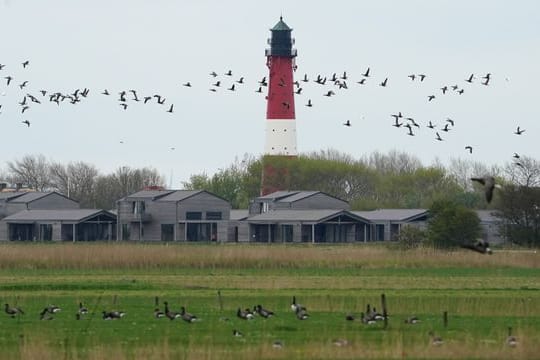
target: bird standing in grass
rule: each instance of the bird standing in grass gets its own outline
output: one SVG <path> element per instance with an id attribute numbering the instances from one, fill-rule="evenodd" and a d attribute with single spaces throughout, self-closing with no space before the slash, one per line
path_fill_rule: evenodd
<path id="1" fill-rule="evenodd" d="M 24 315 L 24 311 L 21 308 L 17 307 L 10 307 L 6 302 L 5 307 L 5 312 L 13 318 L 19 315 Z"/>

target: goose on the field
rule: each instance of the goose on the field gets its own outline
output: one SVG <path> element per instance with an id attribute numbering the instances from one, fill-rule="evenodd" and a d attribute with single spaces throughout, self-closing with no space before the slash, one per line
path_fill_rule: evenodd
<path id="1" fill-rule="evenodd" d="M 80 302 L 79 305 L 78 313 L 82 315 L 84 315 L 88 313 L 88 309 L 87 308 L 83 306 L 82 302 Z"/>
<path id="2" fill-rule="evenodd" d="M 198 320 L 197 316 L 187 312 L 186 311 L 184 306 L 182 306 L 180 311 L 181 317 L 184 321 L 189 322 L 189 323 L 194 322 Z"/>
<path id="3" fill-rule="evenodd" d="M 274 312 L 264 308 L 260 305 L 256 305 L 254 308 L 255 312 L 259 314 L 261 316 L 265 318 L 268 318 L 273 316 L 274 314 Z"/>
<path id="4" fill-rule="evenodd" d="M 254 319 L 254 315 L 253 314 L 249 309 L 243 310 L 240 308 L 238 308 L 237 313 L 237 317 L 238 317 L 245 320 L 250 320 Z"/>
<path id="5" fill-rule="evenodd" d="M 18 315 L 24 315 L 24 311 L 21 308 L 17 307 L 10 307 L 6 302 L 5 307 L 5 312 L 12 317 L 14 317 Z"/>

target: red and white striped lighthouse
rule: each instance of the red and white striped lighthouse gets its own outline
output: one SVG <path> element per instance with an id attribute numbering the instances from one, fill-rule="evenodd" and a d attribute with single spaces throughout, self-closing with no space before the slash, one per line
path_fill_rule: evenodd
<path id="1" fill-rule="evenodd" d="M 297 157 L 296 128 L 294 94 L 294 82 L 293 73 L 296 67 L 295 60 L 297 53 L 292 47 L 294 40 L 291 36 L 292 29 L 280 18 L 279 22 L 271 29 L 271 37 L 268 41 L 270 48 L 266 49 L 267 65 L 269 72 L 267 103 L 265 146 L 264 153 L 265 157 Z M 274 180 L 270 182 L 270 178 L 282 177 L 288 173 L 286 168 L 279 170 L 275 168 L 270 164 L 266 163 L 263 168 L 263 175 L 261 192 L 263 195 L 276 190 L 281 190 Z"/>

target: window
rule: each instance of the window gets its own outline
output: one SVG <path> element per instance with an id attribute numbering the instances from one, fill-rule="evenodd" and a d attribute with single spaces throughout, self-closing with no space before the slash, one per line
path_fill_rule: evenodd
<path id="1" fill-rule="evenodd" d="M 130 228 L 129 224 L 122 224 L 122 240 L 129 240 L 130 238 Z"/>
<path id="2" fill-rule="evenodd" d="M 145 212 L 145 202 L 143 201 L 136 201 L 132 202 L 132 213 L 135 214 L 144 214 Z"/>
<path id="3" fill-rule="evenodd" d="M 186 220 L 202 220 L 202 212 L 186 212 Z"/>
<path id="4" fill-rule="evenodd" d="M 209 220 L 222 220 L 222 213 L 220 212 L 213 211 L 210 211 L 206 212 L 206 219 Z"/>
<path id="5" fill-rule="evenodd" d="M 284 242 L 293 242 L 293 225 L 282 225 L 282 237 Z"/>
<path id="6" fill-rule="evenodd" d="M 161 240 L 164 241 L 173 241 L 174 239 L 174 224 L 161 224 Z"/>
<path id="7" fill-rule="evenodd" d="M 40 224 L 40 236 L 39 240 L 46 241 L 48 241 L 52 240 L 52 234 L 53 230 L 52 228 L 52 224 Z"/>

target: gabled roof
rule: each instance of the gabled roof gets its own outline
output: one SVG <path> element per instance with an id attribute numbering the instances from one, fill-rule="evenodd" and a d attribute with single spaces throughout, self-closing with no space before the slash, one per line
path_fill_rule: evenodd
<path id="1" fill-rule="evenodd" d="M 10 223 L 23 222 L 48 221 L 82 222 L 90 218 L 103 214 L 115 218 L 117 216 L 105 210 L 97 209 L 67 209 L 65 210 L 24 210 L 4 218 L 3 220 Z"/>
<path id="2" fill-rule="evenodd" d="M 424 209 L 379 209 L 371 211 L 354 211 L 354 213 L 367 219 L 371 221 L 400 221 L 404 222 L 408 221 L 412 221 L 427 215 L 428 210 Z"/>
<path id="3" fill-rule="evenodd" d="M 173 191 L 169 194 L 165 196 L 158 199 L 158 201 L 171 201 L 176 202 L 181 201 L 200 193 L 204 192 L 204 190 L 177 190 Z"/>
<path id="4" fill-rule="evenodd" d="M 299 222 L 297 221 L 305 222 L 318 223 L 326 221 L 337 216 L 346 215 L 358 221 L 369 222 L 368 220 L 351 212 L 346 210 L 328 209 L 300 210 L 288 210 L 277 210 L 255 215 L 248 218 L 247 221 L 250 222 Z"/>
<path id="5" fill-rule="evenodd" d="M 290 203 L 305 199 L 314 195 L 321 194 L 338 200 L 347 203 L 347 201 L 336 197 L 332 195 L 319 191 L 276 191 L 276 192 L 268 194 L 264 196 L 258 197 L 257 200 L 272 200 L 276 202 Z"/>
<path id="6" fill-rule="evenodd" d="M 19 196 L 8 201 L 11 203 L 29 203 L 45 197 L 54 194 L 56 194 L 60 196 L 70 200 L 74 202 L 78 202 L 77 201 L 66 196 L 58 192 L 54 191 L 49 191 L 51 192 L 26 192 L 21 196 Z"/>
<path id="7" fill-rule="evenodd" d="M 21 196 L 27 193 L 25 192 L 0 192 L 0 200 L 7 200 Z"/>
<path id="8" fill-rule="evenodd" d="M 123 200 L 142 200 L 147 199 L 154 200 L 167 195 L 175 191 L 173 190 L 143 190 L 132 194 L 131 194 L 123 198 Z"/>

